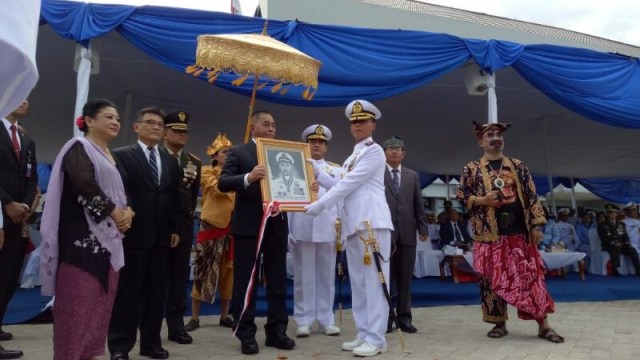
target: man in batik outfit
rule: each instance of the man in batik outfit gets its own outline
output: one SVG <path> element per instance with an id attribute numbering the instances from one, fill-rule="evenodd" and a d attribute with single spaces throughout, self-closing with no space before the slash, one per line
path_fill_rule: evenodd
<path id="1" fill-rule="evenodd" d="M 506 327 L 507 303 L 517 308 L 519 318 L 526 320 L 536 320 L 539 326 L 538 337 L 556 343 L 565 341 L 547 323 L 547 313 L 554 313 L 554 303 L 548 293 L 544 278 L 544 266 L 536 246 L 543 237 L 540 228 L 546 221 L 543 208 L 536 193 L 534 184 L 527 168 L 522 161 L 503 155 L 503 133 L 511 125 L 499 123 L 480 124 L 474 123 L 477 140 L 484 153 L 480 159 L 470 162 L 464 167 L 457 196 L 470 212 L 470 222 L 474 240 L 474 268 L 480 276 L 480 287 L 483 321 L 496 324 L 487 335 L 493 338 L 499 338 L 509 334 Z"/>

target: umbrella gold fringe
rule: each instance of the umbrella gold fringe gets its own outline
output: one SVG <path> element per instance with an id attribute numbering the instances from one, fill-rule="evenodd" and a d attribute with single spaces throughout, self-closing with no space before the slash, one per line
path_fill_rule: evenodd
<path id="1" fill-rule="evenodd" d="M 222 71 L 216 68 L 210 70 L 198 65 L 190 65 L 185 68 L 185 73 L 198 77 L 205 71 L 207 71 L 207 81 L 212 84 L 217 80 Z M 287 82 L 286 85 L 284 80 L 281 80 L 272 86 L 271 93 L 275 93 L 279 92 L 282 95 L 286 95 L 292 85 L 297 85 Z M 303 93 L 302 96 L 305 100 L 309 101 L 313 98 L 317 91 L 317 87 L 308 86 Z M 240 86 L 246 82 L 250 74 L 245 74 L 230 83 L 235 86 Z M 261 90 L 268 86 L 271 80 L 267 79 L 264 83 L 258 85 L 256 90 Z"/>
<path id="2" fill-rule="evenodd" d="M 281 80 L 280 82 L 273 86 L 272 90 L 271 88 L 271 93 L 275 93 L 281 89 L 283 85 L 283 83 Z"/>
<path id="3" fill-rule="evenodd" d="M 232 80 L 232 85 L 237 86 L 241 86 L 247 79 L 249 75 L 250 74 L 246 74 L 241 77 L 233 81 Z"/>

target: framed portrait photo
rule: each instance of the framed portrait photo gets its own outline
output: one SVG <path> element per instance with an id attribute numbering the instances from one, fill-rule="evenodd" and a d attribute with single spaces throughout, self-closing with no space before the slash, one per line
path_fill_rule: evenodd
<path id="1" fill-rule="evenodd" d="M 282 211 L 304 211 L 304 207 L 317 199 L 317 194 L 310 190 L 314 176 L 312 166 L 306 160 L 310 157 L 310 149 L 307 143 L 261 138 L 256 138 L 258 163 L 264 166 L 266 171 L 266 177 L 261 182 L 261 191 L 263 202 L 278 201 Z"/>

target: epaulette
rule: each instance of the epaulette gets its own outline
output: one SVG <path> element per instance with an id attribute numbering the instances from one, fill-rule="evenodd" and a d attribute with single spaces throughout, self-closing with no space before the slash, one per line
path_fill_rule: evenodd
<path id="1" fill-rule="evenodd" d="M 336 167 L 340 167 L 342 166 L 333 162 L 327 161 L 326 162 L 330 165 Z"/>
<path id="2" fill-rule="evenodd" d="M 373 141 L 369 141 L 364 144 L 366 146 L 370 146 L 376 143 Z"/>
<path id="3" fill-rule="evenodd" d="M 189 156 L 196 160 L 201 162 L 201 159 L 200 159 L 196 156 L 191 153 L 187 153 L 188 155 Z"/>

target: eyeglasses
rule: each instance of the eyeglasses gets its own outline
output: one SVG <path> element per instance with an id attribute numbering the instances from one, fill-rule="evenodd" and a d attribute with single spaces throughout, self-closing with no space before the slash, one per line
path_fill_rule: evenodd
<path id="1" fill-rule="evenodd" d="M 164 127 L 164 122 L 160 121 L 156 121 L 149 119 L 147 120 L 141 120 L 136 122 L 141 123 L 143 123 L 151 127 Z"/>

